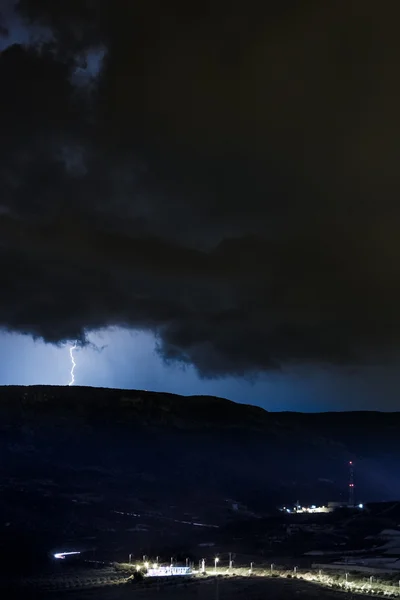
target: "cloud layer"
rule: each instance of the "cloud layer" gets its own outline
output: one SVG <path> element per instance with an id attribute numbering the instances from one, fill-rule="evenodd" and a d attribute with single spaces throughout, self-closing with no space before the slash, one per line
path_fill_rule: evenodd
<path id="1" fill-rule="evenodd" d="M 0 263 L 1 267 L 0 326 L 56 342 L 84 337 L 88 330 L 114 325 L 150 330 L 158 335 L 160 353 L 167 359 L 193 363 L 204 376 L 253 373 L 293 363 L 348 364 L 385 361 L 397 353 L 400 337 L 398 162 L 400 90 L 397 69 L 400 53 L 396 24 L 396 3 L 387 2 L 378 14 L 373 1 L 327 2 L 284 2 L 275 9 L 232 1 L 200 2 L 141 0 L 134 2 L 69 2 L 69 14 L 58 13 L 59 5 L 49 0 L 20 0 L 19 11 L 34 30 L 51 31 L 51 42 L 9 47 L 0 54 L 0 129 L 3 137 L 0 152 Z M 104 52 L 101 73 L 76 79 L 87 55 Z"/>

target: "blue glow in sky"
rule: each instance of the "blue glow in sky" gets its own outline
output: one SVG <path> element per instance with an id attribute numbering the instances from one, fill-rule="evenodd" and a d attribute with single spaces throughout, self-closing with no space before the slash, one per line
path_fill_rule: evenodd
<path id="1" fill-rule="evenodd" d="M 309 412 L 331 410 L 343 410 L 376 408 L 376 399 L 380 394 L 385 400 L 386 409 L 397 410 L 397 398 L 393 390 L 397 387 L 393 383 L 398 377 L 395 369 L 391 375 L 386 368 L 382 375 L 378 368 L 359 375 L 352 373 L 339 376 L 337 371 L 286 371 L 266 374 L 254 382 L 230 377 L 214 380 L 206 380 L 199 377 L 195 369 L 177 364 L 166 364 L 156 351 L 156 340 L 152 334 L 118 329 L 110 329 L 90 334 L 92 345 L 76 351 L 75 385 L 82 385 L 131 389 L 142 389 L 186 395 L 201 394 L 225 397 L 235 401 L 258 405 L 270 411 L 295 410 Z M 18 334 L 3 332 L 0 336 L 0 385 L 17 384 L 22 385 L 41 384 L 68 385 L 71 365 L 68 346 L 58 347 Z M 385 388 L 381 387 L 384 378 Z"/>
<path id="2" fill-rule="evenodd" d="M 21 44 L 27 44 L 31 41 L 40 39 L 49 38 L 48 32 L 43 28 L 31 25 L 29 30 L 20 15 L 14 8 L 15 0 L 2 0 L 1 5 L 1 12 L 2 22 L 0 23 L 7 33 L 0 36 L 0 51 L 11 45 L 16 43 Z"/>
<path id="3" fill-rule="evenodd" d="M 29 29 L 20 15 L 14 8 L 15 0 L 2 0 L 0 8 L 0 52 L 14 44 L 28 45 L 32 43 L 34 44 L 40 41 L 52 39 L 52 36 L 49 30 L 30 23 Z M 78 67 L 73 75 L 73 83 L 84 85 L 88 83 L 88 79 L 96 77 L 100 71 L 105 54 L 105 48 L 99 47 L 89 51 L 82 61 L 82 66 Z"/>

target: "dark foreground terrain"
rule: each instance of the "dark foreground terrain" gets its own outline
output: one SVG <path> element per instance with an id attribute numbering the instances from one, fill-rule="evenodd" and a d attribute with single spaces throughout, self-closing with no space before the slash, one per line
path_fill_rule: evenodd
<path id="1" fill-rule="evenodd" d="M 135 587 L 126 585 L 98 588 L 92 590 L 52 594 L 35 594 L 30 593 L 29 597 L 33 600 L 40 598 L 55 598 L 62 600 L 127 600 L 131 598 L 139 600 L 144 599 L 152 600 L 161 597 L 165 600 L 231 600 L 238 598 L 249 600 L 264 600 L 269 597 L 273 600 L 283 600 L 295 598 L 307 600 L 314 598 L 321 598 L 325 600 L 342 600 L 355 597 L 349 592 L 344 592 L 328 589 L 317 584 L 297 579 L 277 579 L 257 577 L 247 577 L 215 578 L 211 577 L 204 580 L 197 578 L 190 581 L 171 584 L 142 586 Z M 361 600 L 369 596 L 356 595 Z"/>
<path id="2" fill-rule="evenodd" d="M 400 413 L 343 413 L 319 414 L 269 413 L 259 408 L 212 397 L 187 397 L 130 390 L 40 386 L 26 387 L 0 387 L 0 535 L 1 569 L 6 572 L 37 570 L 45 567 L 49 551 L 77 549 L 96 560 L 127 560 L 128 554 L 198 559 L 226 541 L 226 551 L 237 548 L 246 536 L 235 531 L 235 523 L 262 523 L 276 512 L 276 504 L 298 500 L 315 504 L 347 498 L 347 460 L 355 460 L 356 497 L 358 501 L 391 499 L 399 495 L 398 462 L 400 455 Z M 265 539 L 252 552 L 267 553 L 271 549 Z"/>

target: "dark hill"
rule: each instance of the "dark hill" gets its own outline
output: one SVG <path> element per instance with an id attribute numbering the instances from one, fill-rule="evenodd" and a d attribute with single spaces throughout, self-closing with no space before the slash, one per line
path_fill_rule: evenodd
<path id="1" fill-rule="evenodd" d="M 356 498 L 359 502 L 389 500 L 400 496 L 398 474 L 400 413 L 326 413 L 322 414 L 270 413 L 254 406 L 239 404 L 220 398 L 195 396 L 187 397 L 141 391 L 70 387 L 35 386 L 31 387 L 8 386 L 0 388 L 0 410 L 1 538 L 5 540 L 23 535 L 48 544 L 69 544 L 123 552 L 150 551 L 152 547 L 170 546 L 199 534 L 212 538 L 214 528 L 205 526 L 218 525 L 253 515 L 264 516 L 279 503 L 296 501 L 316 503 L 347 498 L 347 460 L 355 461 Z"/>

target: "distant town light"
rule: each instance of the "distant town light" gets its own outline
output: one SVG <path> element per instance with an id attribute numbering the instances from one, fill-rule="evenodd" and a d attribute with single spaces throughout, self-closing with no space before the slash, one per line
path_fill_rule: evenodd
<path id="1" fill-rule="evenodd" d="M 363 509 L 364 505 L 361 503 L 357 506 L 361 509 Z"/>
<path id="2" fill-rule="evenodd" d="M 292 509 L 287 508 L 283 507 L 278 510 L 288 513 L 300 514 L 307 513 L 326 513 L 331 512 L 335 509 L 333 507 L 322 505 L 324 506 L 318 506 L 314 504 L 309 506 L 299 506 L 301 505 L 296 506 Z"/>

